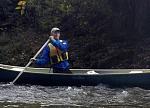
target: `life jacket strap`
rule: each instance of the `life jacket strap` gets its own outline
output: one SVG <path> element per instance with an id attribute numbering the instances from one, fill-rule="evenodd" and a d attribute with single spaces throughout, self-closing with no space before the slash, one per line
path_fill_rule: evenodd
<path id="1" fill-rule="evenodd" d="M 51 57 L 51 63 L 52 65 L 55 64 L 59 63 L 63 61 L 68 60 L 69 56 L 68 58 L 68 52 L 64 52 L 66 53 L 62 53 L 60 56 L 56 55 Z"/>

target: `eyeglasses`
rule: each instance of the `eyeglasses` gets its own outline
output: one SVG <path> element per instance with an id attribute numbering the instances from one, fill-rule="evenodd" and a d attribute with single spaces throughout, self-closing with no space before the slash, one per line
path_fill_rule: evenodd
<path id="1" fill-rule="evenodd" d="M 60 34 L 60 31 L 58 30 L 53 32 L 55 34 Z"/>

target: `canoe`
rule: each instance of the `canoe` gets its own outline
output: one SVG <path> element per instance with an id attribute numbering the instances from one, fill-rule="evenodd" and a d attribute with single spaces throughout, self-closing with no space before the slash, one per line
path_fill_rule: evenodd
<path id="1" fill-rule="evenodd" d="M 72 73 L 73 74 L 57 73 L 52 73 L 52 68 L 51 70 L 48 68 L 35 68 L 29 67 L 31 68 L 27 68 L 25 71 L 16 82 L 15 84 L 23 85 L 25 84 L 34 85 L 53 86 L 96 86 L 102 84 L 104 84 L 110 87 L 135 87 L 150 88 L 150 69 L 71 69 Z M 24 67 L 14 66 L 0 64 L 0 82 L 5 83 L 7 83 L 12 82 L 19 73 L 20 71 L 24 69 Z"/>

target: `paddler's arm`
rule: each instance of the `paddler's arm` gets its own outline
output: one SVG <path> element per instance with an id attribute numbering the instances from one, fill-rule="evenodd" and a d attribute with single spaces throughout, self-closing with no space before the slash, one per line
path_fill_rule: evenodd
<path id="1" fill-rule="evenodd" d="M 59 49 L 64 52 L 66 52 L 68 49 L 68 42 L 66 41 L 61 42 L 59 41 L 54 40 L 56 39 L 51 39 L 51 44 L 52 44 Z"/>
<path id="2" fill-rule="evenodd" d="M 50 60 L 49 55 L 49 53 L 50 51 L 48 46 L 46 46 L 43 50 L 43 51 L 40 57 L 36 59 L 35 63 L 38 65 L 43 65 L 48 64 Z"/>

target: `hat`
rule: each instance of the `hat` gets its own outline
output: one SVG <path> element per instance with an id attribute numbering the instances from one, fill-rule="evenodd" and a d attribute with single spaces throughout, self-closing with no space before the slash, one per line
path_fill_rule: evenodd
<path id="1" fill-rule="evenodd" d="M 55 33 L 56 31 L 60 31 L 60 29 L 55 27 L 56 28 L 52 28 L 51 31 L 51 33 Z"/>

